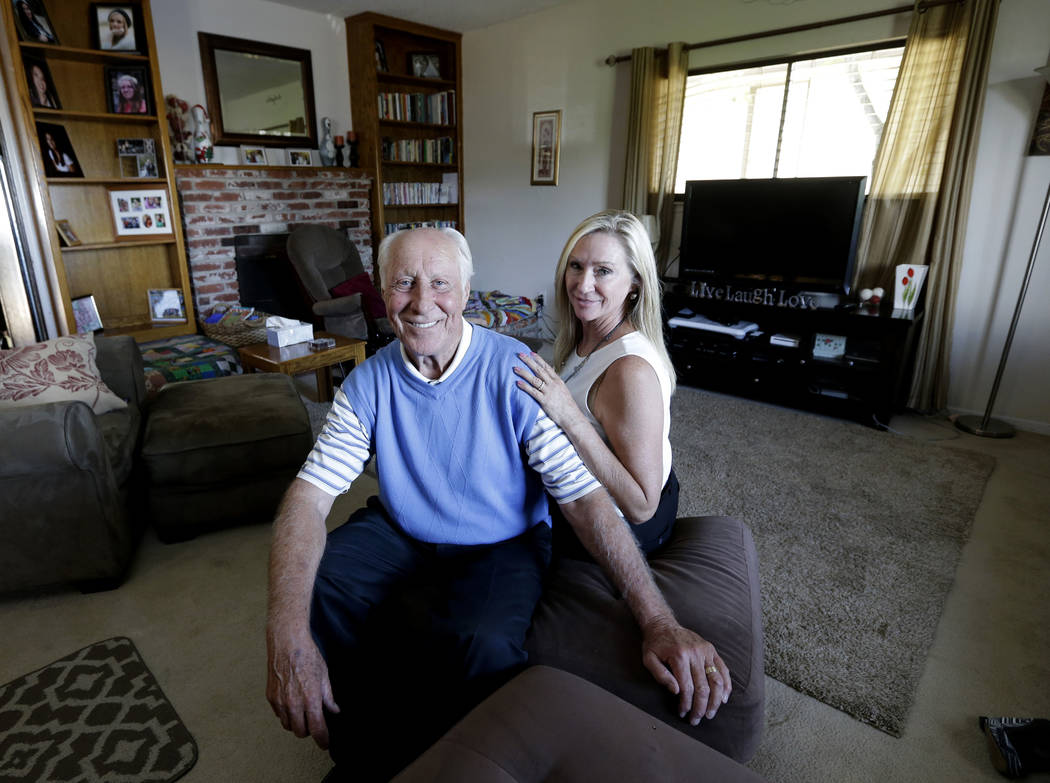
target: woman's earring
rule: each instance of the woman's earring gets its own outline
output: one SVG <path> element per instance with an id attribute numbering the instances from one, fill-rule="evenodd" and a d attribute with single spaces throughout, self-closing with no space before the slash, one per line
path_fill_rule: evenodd
<path id="1" fill-rule="evenodd" d="M 629 301 L 634 302 L 638 300 L 639 296 L 638 292 L 636 290 L 632 290 L 629 295 Z"/>

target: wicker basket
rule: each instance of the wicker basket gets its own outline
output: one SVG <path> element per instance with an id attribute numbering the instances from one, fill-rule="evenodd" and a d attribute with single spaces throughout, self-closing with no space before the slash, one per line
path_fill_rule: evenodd
<path id="1" fill-rule="evenodd" d="M 221 322 L 211 323 L 200 322 L 200 328 L 207 337 L 234 347 L 238 347 L 267 341 L 265 323 L 269 314 L 256 310 L 252 316 L 259 316 L 258 321 L 253 317 L 251 324 L 237 319 L 230 324 Z M 218 308 L 214 308 L 211 313 L 217 312 Z"/>

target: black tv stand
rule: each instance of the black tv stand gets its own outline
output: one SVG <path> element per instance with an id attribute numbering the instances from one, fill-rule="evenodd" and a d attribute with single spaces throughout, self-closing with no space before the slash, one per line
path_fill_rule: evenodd
<path id="1" fill-rule="evenodd" d="M 774 291 L 775 296 L 759 295 L 732 301 L 701 296 L 695 285 L 678 283 L 664 297 L 665 330 L 669 351 L 681 383 L 860 421 L 870 425 L 887 424 L 891 415 L 903 407 L 914 356 L 914 345 L 923 311 L 894 312 L 891 300 L 876 306 L 857 305 L 841 297 L 800 298 L 799 292 Z M 667 325 L 672 318 L 690 312 L 720 323 L 754 322 L 759 328 L 741 337 L 722 332 Z M 813 352 L 817 334 L 846 339 L 824 341 L 837 356 L 823 357 Z M 797 308 L 767 303 L 772 302 L 805 302 Z"/>

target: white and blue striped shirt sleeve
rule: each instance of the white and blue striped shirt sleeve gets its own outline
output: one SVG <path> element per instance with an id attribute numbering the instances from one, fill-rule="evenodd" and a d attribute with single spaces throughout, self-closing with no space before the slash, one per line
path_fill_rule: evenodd
<path id="1" fill-rule="evenodd" d="M 340 388 L 336 394 L 322 431 L 306 461 L 298 473 L 298 477 L 307 481 L 332 496 L 346 492 L 352 483 L 362 472 L 371 455 L 370 435 L 352 408 L 345 394 Z"/>
<path id="2" fill-rule="evenodd" d="M 597 479 L 587 469 L 563 430 L 548 417 L 541 408 L 526 444 L 529 465 L 541 475 L 546 490 L 558 504 L 565 504 L 583 497 L 601 486 Z"/>

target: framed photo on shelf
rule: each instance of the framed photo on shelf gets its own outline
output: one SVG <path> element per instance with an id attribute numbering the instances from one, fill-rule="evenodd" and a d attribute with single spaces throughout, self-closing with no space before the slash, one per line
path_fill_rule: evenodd
<path id="1" fill-rule="evenodd" d="M 416 77 L 441 79 L 439 54 L 428 52 L 418 52 L 409 54 L 409 62 L 412 75 Z"/>
<path id="2" fill-rule="evenodd" d="M 58 39 L 54 32 L 49 18 L 41 0 L 13 0 L 12 5 L 13 14 L 20 39 L 27 42 L 53 44 L 59 44 Z"/>
<path id="3" fill-rule="evenodd" d="M 172 235 L 169 198 L 165 188 L 144 188 L 129 186 L 114 186 L 108 188 L 109 202 L 114 224 L 115 237 L 119 241 L 139 238 Z"/>
<path id="4" fill-rule="evenodd" d="M 37 121 L 36 125 L 46 176 L 51 177 L 83 177 L 84 173 L 80 166 L 71 142 L 64 126 Z"/>
<path id="5" fill-rule="evenodd" d="M 382 72 L 388 72 L 388 66 L 384 46 L 381 41 L 377 40 L 375 42 L 375 58 L 377 71 Z"/>
<path id="6" fill-rule="evenodd" d="M 60 109 L 61 105 L 49 68 L 45 59 L 24 55 L 23 60 L 29 94 L 32 105 L 37 108 Z"/>
<path id="7" fill-rule="evenodd" d="M 118 138 L 116 142 L 122 177 L 131 178 L 154 178 L 159 177 L 155 148 L 155 141 L 150 138 Z"/>
<path id="8" fill-rule="evenodd" d="M 182 322 L 187 321 L 182 291 L 178 289 L 148 289 L 148 296 L 150 313 L 152 322 Z"/>
<path id="9" fill-rule="evenodd" d="M 94 296 L 88 295 L 71 300 L 77 333 L 92 333 L 102 330 L 103 326 Z"/>
<path id="10" fill-rule="evenodd" d="M 549 185 L 554 186 L 558 185 L 560 146 L 561 109 L 552 111 L 534 112 L 533 117 L 533 129 L 531 175 L 531 185 Z"/>
<path id="11" fill-rule="evenodd" d="M 150 96 L 148 69 L 143 66 L 116 66 L 108 65 L 103 68 L 108 98 L 107 105 L 110 113 L 147 115 L 153 113 Z"/>
<path id="12" fill-rule="evenodd" d="M 266 153 L 265 148 L 251 145 L 240 145 L 240 165 L 266 165 Z"/>
<path id="13" fill-rule="evenodd" d="M 90 23 L 94 48 L 107 51 L 131 52 L 145 54 L 146 37 L 143 25 L 140 5 L 129 3 L 92 3 Z"/>
<path id="14" fill-rule="evenodd" d="M 294 149 L 290 148 L 287 150 L 288 160 L 288 165 L 295 166 L 312 166 L 312 157 L 310 149 Z"/>
<path id="15" fill-rule="evenodd" d="M 66 219 L 56 220 L 56 229 L 63 245 L 69 247 L 74 247 L 81 244 L 81 240 L 76 234 L 71 225 L 69 220 Z"/>

